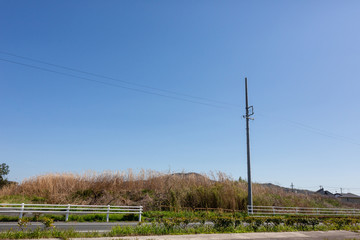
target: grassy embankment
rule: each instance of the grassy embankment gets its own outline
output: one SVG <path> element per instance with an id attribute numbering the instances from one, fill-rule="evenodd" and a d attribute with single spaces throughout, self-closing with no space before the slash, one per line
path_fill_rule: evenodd
<path id="1" fill-rule="evenodd" d="M 206 175 L 192 174 L 166 174 L 153 171 L 141 171 L 135 174 L 130 170 L 125 172 L 113 172 L 77 174 L 67 173 L 41 175 L 27 179 L 19 184 L 8 185 L 0 189 L 0 202 L 21 203 L 81 204 L 122 205 L 142 205 L 146 211 L 153 210 L 189 210 L 219 208 L 232 210 L 245 211 L 247 203 L 247 185 L 245 181 L 236 181 L 222 173 Z M 254 205 L 298 206 L 307 207 L 341 207 L 341 203 L 335 199 L 314 194 L 296 193 L 290 192 L 278 187 L 269 186 L 253 183 Z"/>

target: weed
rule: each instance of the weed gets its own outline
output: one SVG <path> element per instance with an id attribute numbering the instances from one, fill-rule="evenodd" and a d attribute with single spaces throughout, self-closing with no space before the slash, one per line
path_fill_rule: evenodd
<path id="1" fill-rule="evenodd" d="M 30 222 L 28 218 L 23 218 L 25 217 L 21 218 L 18 220 L 18 224 L 19 228 L 23 231 L 24 230 L 28 227 L 29 222 Z"/>
<path id="2" fill-rule="evenodd" d="M 52 224 L 54 224 L 54 220 L 52 218 L 46 217 L 44 217 L 40 219 L 43 224 L 44 224 L 47 229 L 52 228 L 56 227 Z"/>

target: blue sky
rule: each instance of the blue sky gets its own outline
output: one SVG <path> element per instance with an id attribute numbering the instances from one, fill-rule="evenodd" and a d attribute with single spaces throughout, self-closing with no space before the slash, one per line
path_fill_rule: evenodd
<path id="1" fill-rule="evenodd" d="M 32 176 L 54 172 L 74 172 L 135 169 L 151 169 L 161 171 L 193 171 L 203 173 L 222 171 L 236 178 L 246 178 L 246 157 L 244 109 L 244 77 L 248 77 L 250 101 L 255 111 L 255 121 L 251 121 L 251 141 L 253 180 L 257 182 L 270 182 L 289 187 L 292 182 L 297 187 L 317 190 L 320 184 L 333 192 L 343 190 L 360 194 L 359 156 L 360 150 L 359 102 L 360 52 L 360 1 L 25 1 L 1 0 L 0 8 L 0 162 L 6 162 L 10 167 L 9 179 L 19 181 Z M 126 82 L 229 103 L 225 105 L 72 71 L 18 57 L 26 57 L 109 77 Z M 133 92 L 122 87 L 137 88 Z"/>

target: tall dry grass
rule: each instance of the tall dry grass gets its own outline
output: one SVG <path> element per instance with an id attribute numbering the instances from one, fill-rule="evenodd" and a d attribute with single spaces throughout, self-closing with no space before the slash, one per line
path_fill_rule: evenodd
<path id="1" fill-rule="evenodd" d="M 19 184 L 8 185 L 0 189 L 0 199 L 8 199 L 12 196 L 22 196 L 33 202 L 39 202 L 57 204 L 83 204 L 128 205 L 142 205 L 148 210 L 157 210 L 168 207 L 177 209 L 184 208 L 217 208 L 241 210 L 245 210 L 247 203 L 247 183 L 243 181 L 236 181 L 222 172 L 199 175 L 195 173 L 165 173 L 149 170 L 142 170 L 136 173 L 131 170 L 113 172 L 109 171 L 100 173 L 92 172 L 87 172 L 83 174 L 65 173 L 58 173 L 42 175 L 26 179 Z M 270 187 L 259 184 L 253 184 L 254 205 L 303 206 L 329 207 L 338 205 L 338 201 L 312 194 L 296 194 L 277 187 Z"/>

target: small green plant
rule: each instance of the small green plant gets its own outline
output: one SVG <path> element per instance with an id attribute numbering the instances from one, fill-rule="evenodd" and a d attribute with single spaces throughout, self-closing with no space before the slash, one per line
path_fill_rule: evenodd
<path id="1" fill-rule="evenodd" d="M 221 231 L 225 231 L 227 229 L 236 227 L 235 226 L 235 220 L 233 218 L 229 217 L 218 217 L 213 220 L 214 222 L 214 228 L 217 230 Z"/>
<path id="2" fill-rule="evenodd" d="M 24 218 L 20 218 L 18 221 L 18 225 L 19 227 L 22 231 L 24 230 L 28 227 L 29 221 L 29 219 L 22 217 Z"/>
<path id="3" fill-rule="evenodd" d="M 320 220 L 316 218 L 310 218 L 309 220 L 308 218 L 308 222 L 312 225 L 313 230 L 315 230 L 315 226 L 317 226 L 320 222 Z"/>
<path id="4" fill-rule="evenodd" d="M 37 203 L 46 203 L 46 198 L 43 197 L 33 196 L 31 200 L 32 202 Z"/>
<path id="5" fill-rule="evenodd" d="M 40 220 L 41 213 L 33 213 L 32 221 L 35 221 L 36 222 Z"/>
<path id="6" fill-rule="evenodd" d="M 52 218 L 46 217 L 44 217 L 40 219 L 43 224 L 44 224 L 47 229 L 52 228 L 56 227 L 52 224 L 54 224 L 54 220 Z"/>

